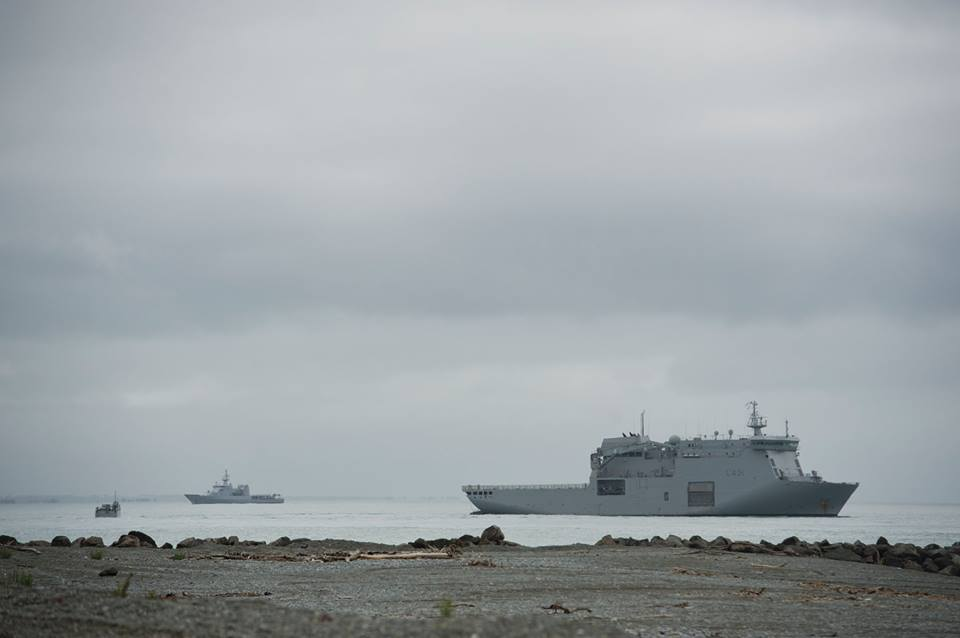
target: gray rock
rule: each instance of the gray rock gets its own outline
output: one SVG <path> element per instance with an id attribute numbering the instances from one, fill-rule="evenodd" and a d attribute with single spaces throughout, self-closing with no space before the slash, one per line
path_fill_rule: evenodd
<path id="1" fill-rule="evenodd" d="M 833 547 L 823 548 L 822 557 L 826 559 L 854 562 L 862 562 L 862 557 L 856 552 L 849 548 L 841 546 L 831 546 Z"/>
<path id="2" fill-rule="evenodd" d="M 904 569 L 908 569 L 922 571 L 923 567 L 918 563 L 912 560 L 904 560 L 903 567 Z"/>
<path id="3" fill-rule="evenodd" d="M 797 536 L 792 536 L 785 539 L 780 543 L 781 547 L 786 546 L 794 546 L 802 544 L 800 540 Z"/>
<path id="4" fill-rule="evenodd" d="M 282 547 L 287 546 L 291 544 L 291 540 L 288 536 L 283 536 L 270 543 L 271 546 Z"/>
<path id="5" fill-rule="evenodd" d="M 492 525 L 481 532 L 481 539 L 493 543 L 500 543 L 505 540 L 504 534 L 498 526 Z"/>
<path id="6" fill-rule="evenodd" d="M 671 534 L 666 538 L 664 542 L 666 546 L 675 548 L 684 547 L 683 540 L 679 537 L 675 535 Z"/>
<path id="7" fill-rule="evenodd" d="M 758 544 L 742 541 L 734 541 L 728 546 L 728 551 L 744 553 L 770 554 L 775 553 L 771 550 Z"/>
<path id="8" fill-rule="evenodd" d="M 611 546 L 618 545 L 616 541 L 611 535 L 607 534 L 598 541 L 596 543 L 597 546 Z"/>
<path id="9" fill-rule="evenodd" d="M 51 545 L 55 547 L 70 547 L 71 543 L 70 539 L 66 536 L 61 535 L 57 535 L 51 540 Z"/>
<path id="10" fill-rule="evenodd" d="M 697 536 L 693 536 L 686 542 L 686 546 L 695 549 L 706 549 L 710 547 L 710 543 L 701 537 Z"/>
<path id="11" fill-rule="evenodd" d="M 161 547 L 161 549 L 172 549 L 174 548 L 172 544 L 168 542 L 165 542 Z"/>
<path id="12" fill-rule="evenodd" d="M 235 546 L 239 544 L 239 539 L 237 536 L 233 535 L 233 536 L 228 537 L 227 542 L 228 545 Z"/>
<path id="13" fill-rule="evenodd" d="M 36 547 L 48 547 L 52 544 L 48 541 L 44 540 L 31 540 L 26 543 L 27 546 Z"/>
<path id="14" fill-rule="evenodd" d="M 141 546 L 139 537 L 124 534 L 111 546 L 121 548 L 136 548 Z"/>
<path id="15" fill-rule="evenodd" d="M 104 543 L 101 537 L 97 536 L 91 536 L 82 539 L 80 543 L 81 547 L 104 547 Z"/>
<path id="16" fill-rule="evenodd" d="M 98 574 L 100 577 L 115 576 L 118 574 L 118 569 L 115 567 L 110 567 L 102 570 Z"/>
<path id="17" fill-rule="evenodd" d="M 157 545 L 153 538 L 148 535 L 144 533 L 139 531 L 134 530 L 127 533 L 128 536 L 132 536 L 137 538 L 139 542 L 139 547 L 144 547 L 157 548 Z"/>
<path id="18" fill-rule="evenodd" d="M 917 563 L 920 559 L 920 555 L 915 545 L 907 543 L 899 543 L 889 548 L 887 553 L 903 560 L 911 560 Z"/>
<path id="19" fill-rule="evenodd" d="M 17 545 L 19 544 L 16 538 L 8 535 L 0 535 L 0 545 Z"/>
<path id="20" fill-rule="evenodd" d="M 726 549 L 731 544 L 731 540 L 728 537 L 719 536 L 710 541 L 710 545 L 717 548 Z"/>
<path id="21" fill-rule="evenodd" d="M 176 549 L 182 549 L 195 547 L 203 543 L 202 541 L 194 537 L 189 537 L 182 540 L 177 544 Z"/>
<path id="22" fill-rule="evenodd" d="M 935 573 L 940 571 L 940 568 L 936 564 L 932 558 L 928 558 L 923 561 L 922 566 L 924 570 L 930 572 Z"/>

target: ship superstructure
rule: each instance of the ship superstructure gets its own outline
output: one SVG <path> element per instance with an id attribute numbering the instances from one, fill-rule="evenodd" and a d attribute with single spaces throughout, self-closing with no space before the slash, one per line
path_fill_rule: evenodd
<path id="1" fill-rule="evenodd" d="M 781 436 L 763 434 L 768 421 L 759 414 L 757 401 L 750 401 L 747 425 L 754 434 L 735 439 L 731 429 L 723 439 L 717 430 L 712 438 L 699 436 L 686 440 L 674 435 L 666 442 L 655 442 L 643 431 L 605 439 L 590 457 L 591 474 L 588 483 L 551 485 L 465 485 L 462 489 L 481 513 L 518 514 L 772 516 L 836 516 L 859 484 L 825 482 L 816 471 L 804 474 L 799 461 L 799 439 L 789 434 L 789 423 L 785 422 L 785 433 Z"/>
<path id="2" fill-rule="evenodd" d="M 112 503 L 106 503 L 96 507 L 95 512 L 95 517 L 112 517 L 114 518 L 119 517 L 121 510 L 120 504 L 115 493 L 114 499 Z"/>
<path id="3" fill-rule="evenodd" d="M 251 495 L 249 485 L 245 484 L 240 484 L 235 487 L 231 484 L 228 472 L 225 470 L 222 479 L 214 484 L 206 494 L 185 494 L 186 498 L 193 504 L 220 504 L 247 503 L 278 504 L 284 502 L 284 498 L 279 494 L 267 494 Z"/>

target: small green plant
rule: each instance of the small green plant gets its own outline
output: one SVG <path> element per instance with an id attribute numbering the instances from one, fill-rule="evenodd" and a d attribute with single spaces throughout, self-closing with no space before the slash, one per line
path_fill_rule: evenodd
<path id="1" fill-rule="evenodd" d="M 114 597 L 126 598 L 129 586 L 132 576 L 132 574 L 126 577 L 116 588 L 113 593 Z"/>
<path id="2" fill-rule="evenodd" d="M 186 554 L 183 552 L 176 552 L 172 557 L 173 560 L 183 560 L 186 558 Z"/>
<path id="3" fill-rule="evenodd" d="M 151 590 L 147 592 L 146 597 L 148 599 L 157 599 L 158 595 L 156 591 Z"/>
<path id="4" fill-rule="evenodd" d="M 91 559 L 96 560 L 100 560 L 103 558 L 104 554 L 103 550 L 98 549 L 91 552 L 90 557 Z"/>
<path id="5" fill-rule="evenodd" d="M 444 599 L 439 602 L 438 607 L 441 618 L 449 618 L 453 616 L 454 605 L 452 601 L 448 599 Z"/>
<path id="6" fill-rule="evenodd" d="M 11 579 L 14 584 L 25 587 L 32 587 L 33 583 L 33 574 L 27 571 L 19 570 L 14 570 L 11 574 Z"/>
<path id="7" fill-rule="evenodd" d="M 6 547 L 0 547 L 0 559 L 9 559 L 13 554 L 12 550 Z"/>

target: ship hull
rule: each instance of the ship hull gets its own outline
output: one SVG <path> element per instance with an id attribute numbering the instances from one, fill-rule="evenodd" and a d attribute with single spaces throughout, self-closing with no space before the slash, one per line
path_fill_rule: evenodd
<path id="1" fill-rule="evenodd" d="M 499 488 L 493 485 L 483 489 L 465 489 L 469 500 L 477 507 L 478 513 L 493 514 L 587 515 L 614 516 L 811 516 L 826 517 L 837 516 L 859 484 L 853 483 L 833 483 L 822 481 L 797 481 L 775 480 L 746 487 L 731 484 L 727 494 L 723 484 L 718 485 L 714 506 L 691 506 L 687 498 L 687 486 L 665 478 L 658 481 L 635 479 L 622 495 L 598 495 L 593 483 L 577 487 L 522 487 Z"/>
<path id="2" fill-rule="evenodd" d="M 283 498 L 252 496 L 238 496 L 234 497 L 228 496 L 216 496 L 196 494 L 185 494 L 185 497 L 193 504 L 281 504 L 285 502 Z"/>

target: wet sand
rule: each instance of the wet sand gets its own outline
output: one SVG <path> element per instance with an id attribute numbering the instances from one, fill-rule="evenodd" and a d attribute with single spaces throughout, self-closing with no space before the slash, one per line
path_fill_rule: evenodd
<path id="1" fill-rule="evenodd" d="M 489 545 L 468 547 L 448 558 L 362 559 L 357 552 L 420 551 L 411 547 L 311 540 L 284 546 L 230 547 L 209 544 L 182 550 L 107 547 L 99 550 L 86 547 L 38 547 L 39 554 L 18 550 L 0 561 L 0 636 L 328 636 L 347 635 L 380 636 L 578 636 L 744 636 L 956 635 L 960 622 L 960 578 L 935 573 L 810 557 L 748 554 L 683 547 L 568 546 L 532 548 Z M 31 585 L 16 582 L 17 574 L 31 574 Z M 129 575 L 126 597 L 114 595 Z M 112 566 L 117 576 L 97 575 Z"/>

